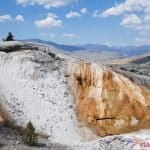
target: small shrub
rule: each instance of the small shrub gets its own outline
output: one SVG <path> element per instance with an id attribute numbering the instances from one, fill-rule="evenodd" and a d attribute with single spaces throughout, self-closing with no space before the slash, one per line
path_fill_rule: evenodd
<path id="1" fill-rule="evenodd" d="M 121 70 L 127 71 L 127 69 L 123 67 L 120 67 L 120 71 Z"/>
<path id="2" fill-rule="evenodd" d="M 27 145 L 32 146 L 36 146 L 37 144 L 37 134 L 35 132 L 35 128 L 31 122 L 30 120 L 27 124 L 26 128 L 23 130 L 22 137 L 23 142 Z"/>
<path id="3" fill-rule="evenodd" d="M 131 72 L 137 72 L 137 70 L 132 68 L 128 70 Z"/>
<path id="4" fill-rule="evenodd" d="M 51 56 L 53 58 L 55 58 L 57 56 L 53 53 L 48 53 L 50 57 Z"/>

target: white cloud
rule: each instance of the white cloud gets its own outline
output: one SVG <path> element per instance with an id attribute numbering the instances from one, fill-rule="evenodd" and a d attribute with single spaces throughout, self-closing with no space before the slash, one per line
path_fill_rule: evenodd
<path id="1" fill-rule="evenodd" d="M 149 44 L 150 42 L 150 38 L 146 37 L 148 38 L 144 37 L 137 37 L 136 40 L 137 43 L 141 45 L 142 43 L 142 45 Z"/>
<path id="2" fill-rule="evenodd" d="M 82 16 L 81 15 L 81 14 L 77 12 L 70 11 L 70 12 L 65 15 L 65 17 L 71 19 L 69 18 L 74 18 Z"/>
<path id="3" fill-rule="evenodd" d="M 110 16 L 117 16 L 121 15 L 123 16 L 123 20 L 121 21 L 120 25 L 127 28 L 132 28 L 136 33 L 138 38 L 135 39 L 136 42 L 142 43 L 146 43 L 150 42 L 149 38 L 150 36 L 150 0 L 126 0 L 120 4 L 114 5 L 114 7 L 109 8 L 103 11 L 104 12 L 95 11 L 93 16 L 98 17 L 106 18 Z"/>
<path id="4" fill-rule="evenodd" d="M 87 12 L 87 8 L 83 8 L 80 10 L 81 14 L 86 14 Z"/>
<path id="5" fill-rule="evenodd" d="M 137 30 L 141 32 L 144 31 L 150 32 L 150 24 L 142 24 L 136 28 Z"/>
<path id="6" fill-rule="evenodd" d="M 150 22 L 150 15 L 146 14 L 144 17 L 144 21 L 146 22 Z"/>
<path id="7" fill-rule="evenodd" d="M 141 34 L 142 33 L 146 33 L 146 31 L 149 35 L 150 33 L 150 16 L 146 15 L 142 17 L 142 16 L 140 17 L 135 14 L 132 14 L 128 15 L 124 18 L 120 24 L 121 25 L 124 27 L 131 28 L 132 28 L 137 31 L 137 33 Z"/>
<path id="8" fill-rule="evenodd" d="M 39 35 L 49 38 L 53 38 L 55 35 L 51 33 L 40 32 L 42 33 Z"/>
<path id="9" fill-rule="evenodd" d="M 13 20 L 11 16 L 12 15 L 1 15 L 0 18 L 0 23 L 3 23 L 8 21 L 12 21 Z"/>
<path id="10" fill-rule="evenodd" d="M 121 25 L 125 27 L 136 27 L 143 22 L 142 21 L 140 18 L 139 16 L 138 18 L 138 16 L 134 14 L 129 14 L 131 15 L 128 15 L 122 20 Z"/>
<path id="11" fill-rule="evenodd" d="M 68 13 L 64 16 L 69 19 L 72 18 L 80 17 L 81 16 L 87 14 L 87 8 L 81 8 L 79 12 L 77 11 L 72 11 L 72 10 Z"/>
<path id="12" fill-rule="evenodd" d="M 101 14 L 99 10 L 95 10 L 93 14 L 93 17 L 101 17 Z"/>
<path id="13" fill-rule="evenodd" d="M 33 5 L 37 4 L 43 6 L 47 9 L 51 8 L 52 7 L 61 7 L 69 4 L 75 1 L 76 0 L 16 0 L 17 4 L 26 5 Z"/>
<path id="14" fill-rule="evenodd" d="M 17 21 L 23 22 L 24 21 L 24 17 L 21 15 L 17 15 L 15 18 L 16 22 Z"/>
<path id="15" fill-rule="evenodd" d="M 135 12 L 140 11 L 145 11 L 150 8 L 150 0 L 126 0 L 126 1 L 116 6 L 110 8 L 106 10 L 101 13 L 101 17 L 115 16 L 123 14 L 127 12 L 132 12 L 137 11 Z"/>
<path id="16" fill-rule="evenodd" d="M 44 19 L 35 21 L 35 25 L 40 28 L 44 28 L 57 27 L 61 27 L 62 23 L 62 20 L 58 19 L 58 17 L 54 14 L 49 13 L 47 17 Z"/>
<path id="17" fill-rule="evenodd" d="M 63 36 L 67 38 L 75 38 L 76 36 L 76 34 L 70 33 L 65 33 Z"/>

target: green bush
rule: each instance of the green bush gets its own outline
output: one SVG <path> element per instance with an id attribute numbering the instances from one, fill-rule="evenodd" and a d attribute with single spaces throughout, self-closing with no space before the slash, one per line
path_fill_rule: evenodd
<path id="1" fill-rule="evenodd" d="M 25 144 L 31 146 L 36 146 L 37 144 L 37 134 L 35 132 L 35 128 L 31 122 L 30 120 L 27 124 L 26 128 L 23 130 L 22 139 Z"/>

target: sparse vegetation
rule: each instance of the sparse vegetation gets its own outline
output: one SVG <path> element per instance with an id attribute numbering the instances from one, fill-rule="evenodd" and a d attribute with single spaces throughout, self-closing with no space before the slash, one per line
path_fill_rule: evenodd
<path id="1" fill-rule="evenodd" d="M 127 69 L 123 67 L 122 67 L 119 69 L 127 71 Z"/>
<path id="2" fill-rule="evenodd" d="M 133 68 L 132 68 L 128 71 L 133 72 L 137 72 L 137 70 Z"/>
<path id="3" fill-rule="evenodd" d="M 134 73 L 138 75 L 150 76 L 150 68 L 149 63 L 139 64 L 133 64 L 129 63 L 131 64 L 124 64 L 120 65 L 122 64 L 115 65 L 114 64 L 112 68 L 115 70 L 120 70 L 129 72 Z"/>
<path id="4" fill-rule="evenodd" d="M 148 63 L 138 64 L 131 63 L 125 64 L 113 64 L 113 65 L 111 64 L 113 70 L 122 74 L 127 77 L 132 81 L 138 84 L 139 85 L 141 85 L 149 88 L 150 86 L 150 79 L 149 81 L 150 73 L 150 66 L 149 64 L 150 62 L 146 62 Z"/>
<path id="5" fill-rule="evenodd" d="M 25 144 L 31 146 L 36 146 L 37 144 L 37 134 L 35 132 L 35 128 L 30 120 L 27 124 L 26 128 L 23 130 L 22 139 Z"/>
<path id="6" fill-rule="evenodd" d="M 0 51 L 3 51 L 7 53 L 17 51 L 19 51 L 23 49 L 21 46 L 22 45 L 16 45 L 12 46 L 0 47 Z"/>

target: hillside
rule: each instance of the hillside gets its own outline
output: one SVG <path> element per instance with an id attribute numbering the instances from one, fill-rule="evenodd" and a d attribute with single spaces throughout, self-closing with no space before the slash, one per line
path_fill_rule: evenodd
<path id="1" fill-rule="evenodd" d="M 119 59 L 113 60 L 108 60 L 104 63 L 111 64 L 128 64 L 128 63 L 132 64 L 130 63 L 139 64 L 149 63 L 150 61 L 150 51 L 142 53 L 140 55 L 136 55 L 131 57 L 127 57 Z"/>
<path id="2" fill-rule="evenodd" d="M 143 54 L 130 57 L 128 57 L 121 59 L 108 61 L 104 62 L 114 70 L 128 77 L 133 81 L 140 85 L 145 86 L 148 88 L 150 88 L 150 54 L 148 51 L 147 53 L 143 53 Z"/>
<path id="3" fill-rule="evenodd" d="M 64 52 L 68 52 L 72 55 L 77 57 L 77 58 L 85 60 L 89 60 L 97 62 L 101 61 L 101 62 L 105 60 L 114 60 L 119 58 L 135 56 L 143 53 L 148 52 L 150 51 L 150 47 L 149 45 L 141 46 L 110 46 L 98 44 L 94 44 L 76 45 L 70 45 L 58 44 L 54 42 L 41 40 L 40 39 L 36 39 L 32 38 L 34 39 L 26 39 L 22 41 L 30 42 L 34 42 L 43 44 L 47 44 L 51 46 L 54 46 L 55 48 L 63 50 Z"/>
<path id="4" fill-rule="evenodd" d="M 150 92 L 148 88 L 137 84 L 126 77 L 104 66 L 80 60 L 65 54 L 52 46 L 28 42 L 6 42 L 0 44 L 0 85 L 1 123 L 4 123 L 8 120 L 11 124 L 24 127 L 30 119 L 31 120 L 39 133 L 48 136 L 48 141 L 66 146 L 64 149 L 84 150 L 103 149 L 122 149 L 126 143 L 122 143 L 125 137 L 122 133 L 127 133 L 142 129 L 150 129 Z M 138 133 L 140 136 L 147 137 L 149 130 L 143 133 Z M 121 135 L 116 137 L 117 133 Z M 129 133 L 125 136 L 131 136 Z M 115 136 L 108 137 L 113 134 Z"/>

